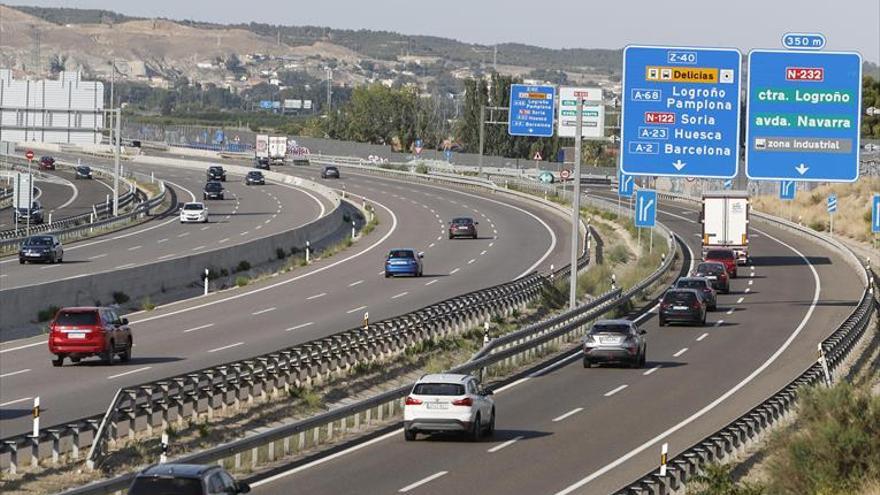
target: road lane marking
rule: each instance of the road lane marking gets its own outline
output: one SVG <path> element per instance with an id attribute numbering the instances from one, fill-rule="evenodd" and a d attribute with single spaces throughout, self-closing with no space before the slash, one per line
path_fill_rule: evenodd
<path id="1" fill-rule="evenodd" d="M 128 248 L 128 251 L 134 251 L 142 248 L 142 245 L 138 245 Z"/>
<path id="2" fill-rule="evenodd" d="M 109 255 L 106 253 L 102 254 L 89 257 L 88 259 L 91 260 L 99 259 L 105 257 Z"/>
<path id="3" fill-rule="evenodd" d="M 239 343 L 232 344 L 209 350 L 208 353 L 212 353 L 221 351 L 236 347 L 244 344 L 244 342 L 237 342 Z"/>
<path id="4" fill-rule="evenodd" d="M 752 290 L 751 289 L 750 287 L 746 287 L 744 292 L 747 293 L 748 293 Z"/>
<path id="5" fill-rule="evenodd" d="M 717 327 L 721 326 L 724 322 L 726 320 L 720 319 L 714 323 L 714 326 Z"/>
<path id="6" fill-rule="evenodd" d="M 274 307 L 270 307 L 262 310 L 257 311 L 252 313 L 254 316 L 270 312 L 274 311 L 278 308 Z"/>
<path id="7" fill-rule="evenodd" d="M 628 385 L 624 384 L 604 394 L 605 397 L 609 397 L 612 396 L 628 387 Z"/>
<path id="8" fill-rule="evenodd" d="M 160 239 L 156 242 L 159 244 L 166 242 L 170 239 L 166 238 L 162 238 L 164 239 Z"/>
<path id="9" fill-rule="evenodd" d="M 739 304 L 743 302 L 744 301 L 744 297 L 740 297 L 737 301 L 737 304 Z"/>
<path id="10" fill-rule="evenodd" d="M 703 334 L 699 336 L 696 340 L 698 341 L 702 341 L 704 339 L 708 336 L 708 333 L 703 333 Z"/>
<path id="11" fill-rule="evenodd" d="M 210 324 L 206 324 L 191 328 L 183 331 L 183 333 L 188 333 L 199 330 L 212 327 L 214 326 L 214 323 L 208 323 Z"/>
<path id="12" fill-rule="evenodd" d="M 0 355 L 5 353 L 37 346 L 42 345 L 46 345 L 45 341 L 41 339 L 41 341 L 23 345 L 7 349 L 0 350 Z"/>
<path id="13" fill-rule="evenodd" d="M 467 264 L 473 264 L 476 260 L 474 259 L 470 259 L 472 260 L 469 260 Z"/>
<path id="14" fill-rule="evenodd" d="M 12 376 L 29 372 L 32 369 L 24 369 L 13 372 L 6 373 L 4 374 L 0 374 L 0 379 Z"/>
<path id="15" fill-rule="evenodd" d="M 162 260 L 170 258 L 176 255 L 176 253 L 172 253 L 168 254 L 158 257 L 157 260 Z"/>
<path id="16" fill-rule="evenodd" d="M 433 248 L 436 244 L 432 242 L 428 247 L 431 248 Z"/>
<path id="17" fill-rule="evenodd" d="M 554 422 L 559 422 L 569 417 L 582 411 L 583 411 L 583 407 L 578 407 L 559 416 L 551 420 Z"/>
<path id="18" fill-rule="evenodd" d="M 489 248 L 490 246 L 490 248 L 494 246 L 494 242 L 490 242 L 488 246 Z"/>
<path id="19" fill-rule="evenodd" d="M 224 238 L 218 241 L 218 244 L 222 244 L 227 242 L 231 239 L 227 237 L 228 238 Z"/>
<path id="20" fill-rule="evenodd" d="M 238 234 L 241 236 L 245 236 L 249 234 L 249 231 L 245 231 Z"/>
<path id="21" fill-rule="evenodd" d="M 391 297 L 391 299 L 396 299 L 404 296 L 408 294 L 409 293 L 405 291 L 405 292 L 400 293 Z"/>
<path id="22" fill-rule="evenodd" d="M 482 250 L 480 254 L 481 256 L 486 254 L 487 252 L 486 250 Z"/>
<path id="23" fill-rule="evenodd" d="M 314 322 L 308 322 L 302 324 L 296 325 L 292 327 L 285 329 L 287 332 L 296 330 L 310 326 L 314 324 Z"/>
<path id="24" fill-rule="evenodd" d="M 206 248 L 206 246 L 205 245 L 202 245 L 192 248 L 193 251 L 196 251 L 201 250 Z"/>
<path id="25" fill-rule="evenodd" d="M 148 370 L 153 368 L 151 366 L 147 366 L 141 368 L 113 375 L 107 377 L 108 380 L 113 379 L 132 374 Z"/>
<path id="26" fill-rule="evenodd" d="M 181 238 L 190 235 L 190 233 L 189 232 L 185 232 L 180 234 L 176 237 Z"/>
<path id="27" fill-rule="evenodd" d="M 348 287 L 353 287 L 358 285 L 364 282 L 364 280 L 359 280 L 352 283 L 348 284 Z"/>
<path id="28" fill-rule="evenodd" d="M 457 268 L 453 269 L 450 273 L 450 275 L 452 275 L 456 273 L 460 270 L 460 268 Z"/>
<path id="29" fill-rule="evenodd" d="M 499 451 L 511 445 L 524 438 L 524 436 L 517 436 L 517 437 L 491 448 L 486 451 L 489 453 L 494 453 Z"/>
<path id="30" fill-rule="evenodd" d="M 735 308 L 731 308 L 725 313 L 729 315 L 734 313 L 735 312 Z"/>
<path id="31" fill-rule="evenodd" d="M 442 238 L 442 236 L 438 236 L 437 239 L 437 240 L 441 240 Z"/>
<path id="32" fill-rule="evenodd" d="M 56 268 L 62 266 L 61 264 L 54 264 L 50 265 L 44 266 L 39 269 L 43 270 L 47 269 Z"/>
<path id="33" fill-rule="evenodd" d="M 400 489 L 398 493 L 403 493 L 407 492 L 432 481 L 445 475 L 448 474 L 448 471 L 441 471 L 416 482 L 406 486 Z"/>
<path id="34" fill-rule="evenodd" d="M 349 310 L 345 312 L 348 314 L 349 314 L 361 311 L 367 308 L 367 306 L 360 306 Z"/>
<path id="35" fill-rule="evenodd" d="M 643 373 L 644 376 L 647 376 L 655 372 L 661 368 L 662 366 L 663 365 L 658 365 L 644 372 Z"/>
<path id="36" fill-rule="evenodd" d="M 684 354 L 689 349 L 686 347 L 684 348 L 683 348 L 674 354 L 673 353 L 673 357 L 678 357 Z"/>
<path id="37" fill-rule="evenodd" d="M 3 403 L 0 403 L 0 407 L 4 407 L 10 405 L 18 403 L 32 400 L 32 397 L 23 397 L 25 398 L 18 399 Z"/>
<path id="38" fill-rule="evenodd" d="M 203 227 L 199 230 L 204 231 L 210 228 L 210 226 L 205 226 Z"/>
<path id="39" fill-rule="evenodd" d="M 326 292 L 324 292 L 311 296 L 307 297 L 306 300 L 313 300 L 322 297 L 326 295 Z"/>
<path id="40" fill-rule="evenodd" d="M 426 283 L 425 282 L 425 286 L 429 286 L 437 282 L 439 280 L 435 279 L 430 281 Z"/>
<path id="41" fill-rule="evenodd" d="M 123 269 L 127 268 L 132 267 L 136 264 L 132 263 L 129 263 L 127 264 L 126 264 L 115 267 L 115 269 Z"/>
<path id="42" fill-rule="evenodd" d="M 753 285 L 754 280 L 753 282 L 753 280 L 749 280 L 748 283 L 748 285 Z"/>

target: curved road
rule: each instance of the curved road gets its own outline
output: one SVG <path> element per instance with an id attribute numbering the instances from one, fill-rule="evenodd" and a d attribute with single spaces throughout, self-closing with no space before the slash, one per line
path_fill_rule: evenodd
<path id="1" fill-rule="evenodd" d="M 798 236 L 757 223 L 753 225 L 752 247 L 753 265 L 741 269 L 729 295 L 719 295 L 719 311 L 711 313 L 707 327 L 657 327 L 655 315 L 649 314 L 640 324 L 649 332 L 648 365 L 640 370 L 603 367 L 583 370 L 577 354 L 497 390 L 498 430 L 493 440 L 475 443 L 444 439 L 405 442 L 399 429 L 328 459 L 282 469 L 255 484 L 255 493 L 373 494 L 398 492 L 434 494 L 478 491 L 491 494 L 604 494 L 613 492 L 658 465 L 661 442 L 669 442 L 671 457 L 731 421 L 773 393 L 815 361 L 816 344 L 833 331 L 855 306 L 862 290 L 851 278 L 840 274 L 852 272 L 838 254 Z M 698 212 L 688 206 L 660 204 L 660 219 L 684 238 L 692 252 L 699 252 Z M 590 193 L 614 199 L 613 193 L 594 191 Z M 352 488 L 351 479 L 358 480 L 356 490 Z"/>
<path id="2" fill-rule="evenodd" d="M 29 429 L 29 398 L 39 395 L 46 410 L 41 418 L 48 425 L 103 411 L 117 388 L 255 355 L 345 330 L 360 324 L 365 310 L 373 321 L 403 313 L 452 296 L 506 281 L 531 270 L 563 265 L 569 240 L 566 219 L 537 205 L 501 197 L 487 198 L 466 191 L 353 175 L 337 183 L 352 193 L 371 197 L 381 221 L 375 232 L 343 253 L 243 289 L 231 290 L 161 307 L 152 312 L 129 315 L 136 345 L 131 363 L 109 367 L 86 361 L 77 366 L 51 367 L 44 337 L 9 343 L 0 348 L 0 437 Z M 425 252 L 425 277 L 385 279 L 382 275 L 383 256 L 393 247 L 413 247 Z M 446 220 L 461 215 L 475 216 L 480 222 L 480 240 L 446 240 Z"/>
<path id="3" fill-rule="evenodd" d="M 48 222 L 50 212 L 54 221 L 92 211 L 92 205 L 105 200 L 107 194 L 112 194 L 112 187 L 100 180 L 76 180 L 72 169 L 59 167 L 56 171 L 42 171 L 42 173 L 54 177 L 53 181 L 35 179 L 35 186 L 39 190 L 35 199 L 40 201 L 44 209 L 45 221 Z M 3 208 L 0 218 L 0 230 L 14 229 L 14 221 L 11 207 Z"/>

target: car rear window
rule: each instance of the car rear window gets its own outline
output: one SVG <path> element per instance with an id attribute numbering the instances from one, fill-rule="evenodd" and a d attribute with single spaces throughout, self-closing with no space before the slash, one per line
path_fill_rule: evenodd
<path id="1" fill-rule="evenodd" d="M 675 292 L 668 292 L 664 297 L 663 302 L 669 304 L 688 304 L 692 303 L 696 300 L 696 296 L 694 293 L 681 291 L 677 291 Z"/>
<path id="2" fill-rule="evenodd" d="M 202 495 L 202 487 L 200 479 L 186 478 L 171 478 L 149 477 L 137 478 L 128 491 L 128 495 L 161 495 L 165 494 L 186 495 Z"/>
<path id="3" fill-rule="evenodd" d="M 452 223 L 457 224 L 472 224 L 473 220 L 470 218 L 456 218 L 452 220 Z"/>
<path id="4" fill-rule="evenodd" d="M 389 258 L 415 258 L 413 251 L 404 250 L 394 250 L 389 253 Z"/>
<path id="5" fill-rule="evenodd" d="M 592 331 L 594 333 L 618 333 L 625 334 L 630 332 L 630 328 L 629 325 L 621 324 L 603 324 L 599 325 L 594 325 Z"/>
<path id="6" fill-rule="evenodd" d="M 49 246 L 53 244 L 53 241 L 51 237 L 32 237 L 26 239 L 24 244 L 30 246 Z"/>
<path id="7" fill-rule="evenodd" d="M 204 206 L 200 204 L 196 203 L 190 203 L 184 205 L 184 210 L 200 210 L 204 209 Z"/>
<path id="8" fill-rule="evenodd" d="M 734 255 L 732 251 L 720 250 L 710 251 L 707 254 L 707 258 L 714 259 L 734 259 Z"/>
<path id="9" fill-rule="evenodd" d="M 61 311 L 57 316 L 54 324 L 61 326 L 79 326 L 94 325 L 98 323 L 97 312 L 93 311 Z"/>
<path id="10" fill-rule="evenodd" d="M 206 184 L 205 189 L 209 191 L 214 191 L 221 190 L 223 186 L 219 183 L 215 182 L 211 182 Z"/>
<path id="11" fill-rule="evenodd" d="M 706 283 L 701 280 L 679 280 L 675 286 L 681 288 L 686 288 L 701 289 L 706 287 Z"/>
<path id="12" fill-rule="evenodd" d="M 460 384 L 446 383 L 419 383 L 414 387 L 413 394 L 418 395 L 454 396 L 464 395 L 464 385 Z"/>

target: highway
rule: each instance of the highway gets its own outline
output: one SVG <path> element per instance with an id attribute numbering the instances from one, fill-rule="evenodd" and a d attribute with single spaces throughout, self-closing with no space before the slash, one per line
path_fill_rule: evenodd
<path id="1" fill-rule="evenodd" d="M 0 348 L 0 433 L 3 437 L 29 429 L 29 400 L 38 394 L 45 409 L 41 418 L 48 425 L 103 411 L 118 388 L 278 349 L 357 326 L 368 311 L 372 321 L 396 315 L 456 295 L 509 280 L 533 270 L 563 265 L 568 256 L 568 225 L 565 217 L 533 203 L 500 196 L 487 198 L 471 192 L 346 173 L 344 179 L 329 185 L 345 186 L 348 192 L 369 197 L 381 221 L 375 232 L 343 253 L 254 285 L 160 307 L 154 311 L 130 315 L 135 346 L 131 363 L 109 367 L 90 361 L 53 369 L 42 337 L 7 343 Z M 385 279 L 382 274 L 383 260 L 389 248 L 410 246 L 425 252 L 425 277 Z M 473 215 L 480 223 L 479 240 L 449 240 L 445 238 L 447 220 L 453 216 Z M 170 174 L 176 183 L 191 173 L 181 170 Z M 304 173 L 314 177 L 314 166 Z"/>
<path id="2" fill-rule="evenodd" d="M 37 191 L 34 199 L 40 201 L 44 209 L 44 220 L 48 223 L 50 212 L 54 221 L 92 211 L 92 205 L 105 200 L 107 194 L 112 194 L 112 187 L 101 180 L 76 180 L 74 174 L 71 169 L 59 168 L 54 171 L 40 171 L 51 177 L 52 181 L 36 178 L 34 182 Z M 14 229 L 14 221 L 11 207 L 3 209 L 0 218 L 0 230 Z"/>
<path id="3" fill-rule="evenodd" d="M 845 275 L 852 270 L 836 253 L 800 237 L 755 222 L 752 227 L 752 265 L 741 269 L 729 295 L 719 295 L 719 311 L 711 313 L 707 327 L 658 327 L 653 313 L 640 321 L 649 338 L 646 368 L 638 370 L 604 367 L 583 370 L 578 354 L 496 390 L 497 430 L 494 439 L 472 444 L 453 437 L 406 442 L 400 429 L 331 455 L 280 468 L 254 483 L 254 493 L 372 494 L 403 493 L 436 494 L 472 492 L 495 494 L 608 494 L 658 465 L 661 442 L 669 442 L 671 457 L 724 425 L 782 387 L 815 360 L 816 345 L 848 315 L 860 296 L 861 286 Z M 680 205 L 661 205 L 659 219 L 684 238 L 690 250 L 697 253 L 700 245 L 696 210 Z M 589 193 L 612 199 L 613 193 L 593 190 Z"/>
<path id="4" fill-rule="evenodd" d="M 205 200 L 209 210 L 209 224 L 179 224 L 177 214 L 159 217 L 128 229 L 66 245 L 63 264 L 19 265 L 16 255 L 0 261 L 2 290 L 46 282 L 49 275 L 55 280 L 120 269 L 188 255 L 192 253 L 222 248 L 298 227 L 324 215 L 332 206 L 327 198 L 296 187 L 268 182 L 265 186 L 245 186 L 242 177 L 229 174 L 226 184 L 226 200 Z M 140 168 L 147 173 L 152 172 L 172 188 L 178 202 L 202 201 L 201 192 L 205 182 L 205 172 L 156 166 Z M 90 163 L 110 168 L 110 162 L 92 159 Z"/>

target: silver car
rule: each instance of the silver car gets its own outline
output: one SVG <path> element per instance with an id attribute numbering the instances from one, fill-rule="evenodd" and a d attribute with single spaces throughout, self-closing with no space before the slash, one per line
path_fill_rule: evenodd
<path id="1" fill-rule="evenodd" d="M 646 331 L 638 327 L 635 322 L 623 319 L 617 320 L 598 320 L 583 340 L 583 368 L 589 368 L 594 363 L 609 362 L 629 364 L 631 368 L 640 368 L 645 365 L 647 340 Z"/>

